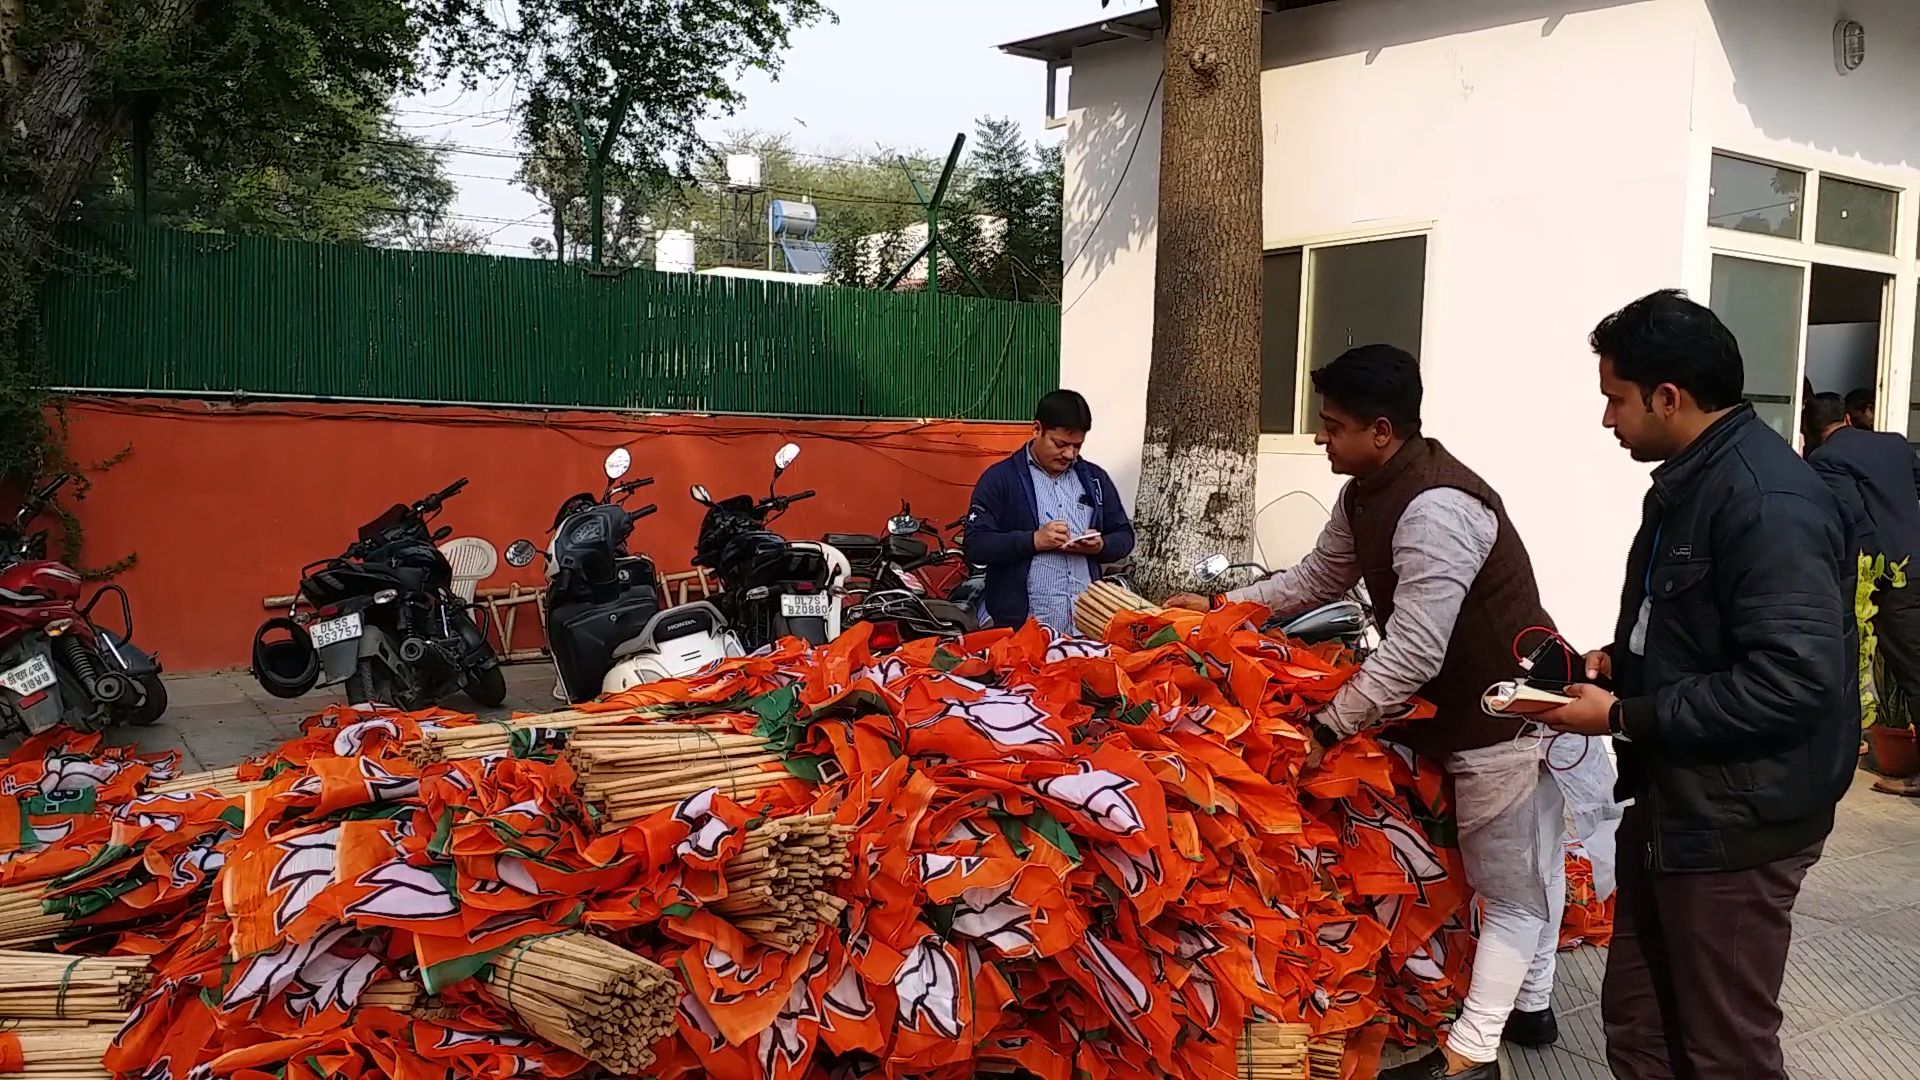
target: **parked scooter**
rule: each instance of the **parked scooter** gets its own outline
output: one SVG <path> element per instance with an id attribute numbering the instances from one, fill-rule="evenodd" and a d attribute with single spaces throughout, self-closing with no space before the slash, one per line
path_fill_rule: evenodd
<path id="1" fill-rule="evenodd" d="M 1358 585 L 1350 598 L 1332 602 L 1289 617 L 1275 617 L 1263 628 L 1309 644 L 1336 641 L 1363 659 L 1377 646 L 1378 640 L 1364 592 L 1364 585 Z M 1195 572 L 1204 592 L 1210 591 L 1236 570 L 1249 570 L 1264 578 L 1270 571 L 1256 563 L 1233 563 L 1223 553 L 1209 556 L 1196 565 Z"/>
<path id="2" fill-rule="evenodd" d="M 871 642 L 875 648 L 889 648 L 924 637 L 961 635 L 977 629 L 976 619 L 969 609 L 945 597 L 931 582 L 964 582 L 966 563 L 959 550 L 949 547 L 939 533 L 915 514 L 904 500 L 900 512 L 889 520 L 885 538 L 864 534 L 827 534 L 825 542 L 846 554 L 853 568 L 854 588 L 864 584 L 860 601 L 846 611 L 847 623 L 873 622 Z M 952 572 L 956 566 L 962 571 L 957 578 Z"/>
<path id="3" fill-rule="evenodd" d="M 575 704 L 651 682 L 694 674 L 717 660 L 745 652 L 717 607 L 703 601 L 662 609 L 663 592 L 654 563 L 646 556 L 631 554 L 626 546 L 635 522 L 657 511 L 652 503 L 629 512 L 623 501 L 635 491 L 654 482 L 650 477 L 621 482 L 631 466 L 631 454 L 624 447 L 609 454 L 604 465 L 609 484 L 599 499 L 583 492 L 564 501 L 549 532 L 553 535 L 546 552 L 546 598 L 548 638 L 557 676 L 556 696 Z M 529 565 L 537 553 L 533 542 L 519 539 L 507 548 L 505 560 L 515 568 Z"/>
<path id="4" fill-rule="evenodd" d="M 108 724 L 149 725 L 165 713 L 167 697 L 159 662 L 131 644 L 133 625 L 130 602 L 123 587 L 103 585 L 84 606 L 78 603 L 82 578 L 72 568 L 46 557 L 47 535 L 44 530 L 29 532 L 28 528 L 70 478 L 63 473 L 24 500 L 10 528 L 0 528 L 0 732 L 28 734 L 62 724 L 79 731 L 93 731 Z M 124 631 L 118 635 L 94 624 L 92 614 L 100 599 L 113 594 L 120 603 Z"/>
<path id="5" fill-rule="evenodd" d="M 789 442 L 776 453 L 769 497 L 756 501 L 751 495 L 736 495 L 716 503 L 705 487 L 697 484 L 689 491 L 695 501 L 708 508 L 695 546 L 694 565 L 715 570 L 721 583 L 718 606 L 750 651 L 792 635 L 813 644 L 824 644 L 840 634 L 842 622 L 841 599 L 852 568 L 845 554 L 828 543 L 786 540 L 767 527 L 794 503 L 814 497 L 814 490 L 779 496 L 773 489 L 801 451 Z"/>
<path id="6" fill-rule="evenodd" d="M 468 484 L 464 478 L 410 505 L 398 504 L 359 530 L 359 538 L 340 556 L 304 566 L 294 611 L 261 624 L 253 644 L 253 674 L 269 694 L 296 699 L 315 688 L 343 684 L 351 704 L 381 703 L 409 710 L 431 707 L 461 691 L 482 707 L 498 707 L 506 698 L 505 676 L 468 603 L 452 592 L 452 568 L 436 545 L 452 533 L 452 527 L 430 528 L 445 502 Z M 314 606 L 311 614 L 297 611 L 298 597 Z"/>

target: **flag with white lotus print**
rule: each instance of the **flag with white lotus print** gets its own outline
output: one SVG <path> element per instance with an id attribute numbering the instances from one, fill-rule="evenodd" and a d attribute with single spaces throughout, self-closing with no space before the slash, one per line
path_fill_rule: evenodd
<path id="1" fill-rule="evenodd" d="M 427 744 L 478 722 L 450 711 L 325 710 L 277 750 L 193 791 L 169 785 L 178 763 L 58 732 L 37 737 L 0 766 L 0 885 L 35 889 L 57 925 L 45 942 L 152 958 L 154 983 L 129 1016 L 105 1062 L 116 1075 L 164 1080 L 482 1080 L 589 1075 L 598 1065 L 545 1039 L 487 987 L 532 940 L 591 933 L 661 966 L 676 998 L 646 1074 L 665 1080 L 955 1080 L 1018 1070 L 1046 1080 L 1228 1080 L 1243 1024 L 1259 1018 L 1344 1034 L 1361 1076 L 1382 1042 L 1428 1039 L 1459 1006 L 1471 958 L 1474 928 L 1440 771 L 1386 741 L 1359 735 L 1310 766 L 1303 724 L 1355 670 L 1351 658 L 1260 634 L 1260 611 L 1243 605 L 1207 614 L 1121 615 L 1103 642 L 1058 638 L 1036 624 L 875 652 L 862 625 L 822 648 L 793 641 L 551 717 L 487 723 L 508 735 L 483 755 L 426 753 Z M 587 721 L 629 735 L 648 725 L 694 722 L 732 732 L 791 764 L 783 782 L 755 791 L 682 783 L 640 816 L 615 821 L 573 739 Z M 803 819 L 832 843 L 772 858 L 761 830 Z"/>

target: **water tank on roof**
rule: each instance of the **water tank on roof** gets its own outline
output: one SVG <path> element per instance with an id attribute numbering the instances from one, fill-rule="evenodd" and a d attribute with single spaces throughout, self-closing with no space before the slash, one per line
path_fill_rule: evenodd
<path id="1" fill-rule="evenodd" d="M 818 211 L 816 206 L 810 203 L 788 200 L 772 200 L 769 204 L 770 228 L 776 238 L 807 239 L 818 228 Z"/>
<path id="2" fill-rule="evenodd" d="M 692 273 L 696 268 L 696 243 L 694 235 L 689 231 L 675 229 L 662 231 L 656 239 L 655 270 L 662 272 Z"/>
<path id="3" fill-rule="evenodd" d="M 726 160 L 726 175 L 728 188 L 735 191 L 757 191 L 762 189 L 762 164 L 759 156 L 752 154 L 730 154 Z"/>

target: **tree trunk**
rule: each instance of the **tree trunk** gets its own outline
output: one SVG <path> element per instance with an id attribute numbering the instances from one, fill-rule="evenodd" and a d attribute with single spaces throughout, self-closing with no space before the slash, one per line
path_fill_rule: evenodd
<path id="1" fill-rule="evenodd" d="M 1260 116 L 1261 7 L 1252 0 L 1174 0 L 1163 56 L 1164 73 L 1154 319 L 1137 517 L 1140 541 L 1133 568 L 1141 591 L 1155 597 L 1195 588 L 1194 564 L 1214 551 L 1242 557 L 1252 549 L 1261 365 L 1262 288 L 1261 273 L 1263 152 Z"/>
<path id="2" fill-rule="evenodd" d="M 9 79 L 0 112 L 8 137 L 23 140 L 37 161 L 41 182 L 31 217 L 49 224 L 64 215 L 110 145 L 126 131 L 133 117 L 136 95 L 112 95 L 109 79 L 100 72 L 104 45 L 76 29 L 72 39 L 53 45 L 42 64 L 22 79 Z M 152 42 L 155 49 L 166 48 L 193 21 L 200 8 L 200 0 L 157 0 L 136 7 L 130 25 L 120 32 Z M 110 29 L 96 27 L 94 34 L 111 33 Z M 37 248 L 38 238 L 27 242 Z"/>

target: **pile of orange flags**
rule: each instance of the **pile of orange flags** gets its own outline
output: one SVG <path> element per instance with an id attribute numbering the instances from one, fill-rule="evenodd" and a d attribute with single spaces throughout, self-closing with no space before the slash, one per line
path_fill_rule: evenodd
<path id="1" fill-rule="evenodd" d="M 1467 904 L 1440 775 L 1430 766 L 1366 737 L 1347 741 L 1303 773 L 1309 743 L 1298 727 L 1352 672 L 1344 658 L 1257 634 L 1246 608 L 1209 613 L 1119 614 L 1104 641 L 1053 638 L 1036 625 L 873 654 L 860 627 L 818 650 L 794 643 L 565 714 L 481 723 L 454 713 L 325 712 L 269 757 L 182 786 L 171 761 L 102 748 L 94 737 L 41 736 L 7 761 L 0 807 L 18 818 L 0 839 L 0 896 L 37 902 L 38 949 L 151 957 L 153 981 L 104 1056 L 108 1070 L 150 1079 L 453 1080 L 640 1070 L 659 1079 L 794 1080 L 1029 1074 L 1039 1080 L 1237 1077 L 1248 1024 L 1292 1024 L 1314 1036 L 1344 1036 L 1349 1071 L 1363 1068 L 1384 1042 L 1431 1038 L 1458 1003 L 1471 950 Z M 642 730 L 712 743 L 669 753 Z M 604 961 L 574 975 L 553 957 L 591 954 Z"/>

